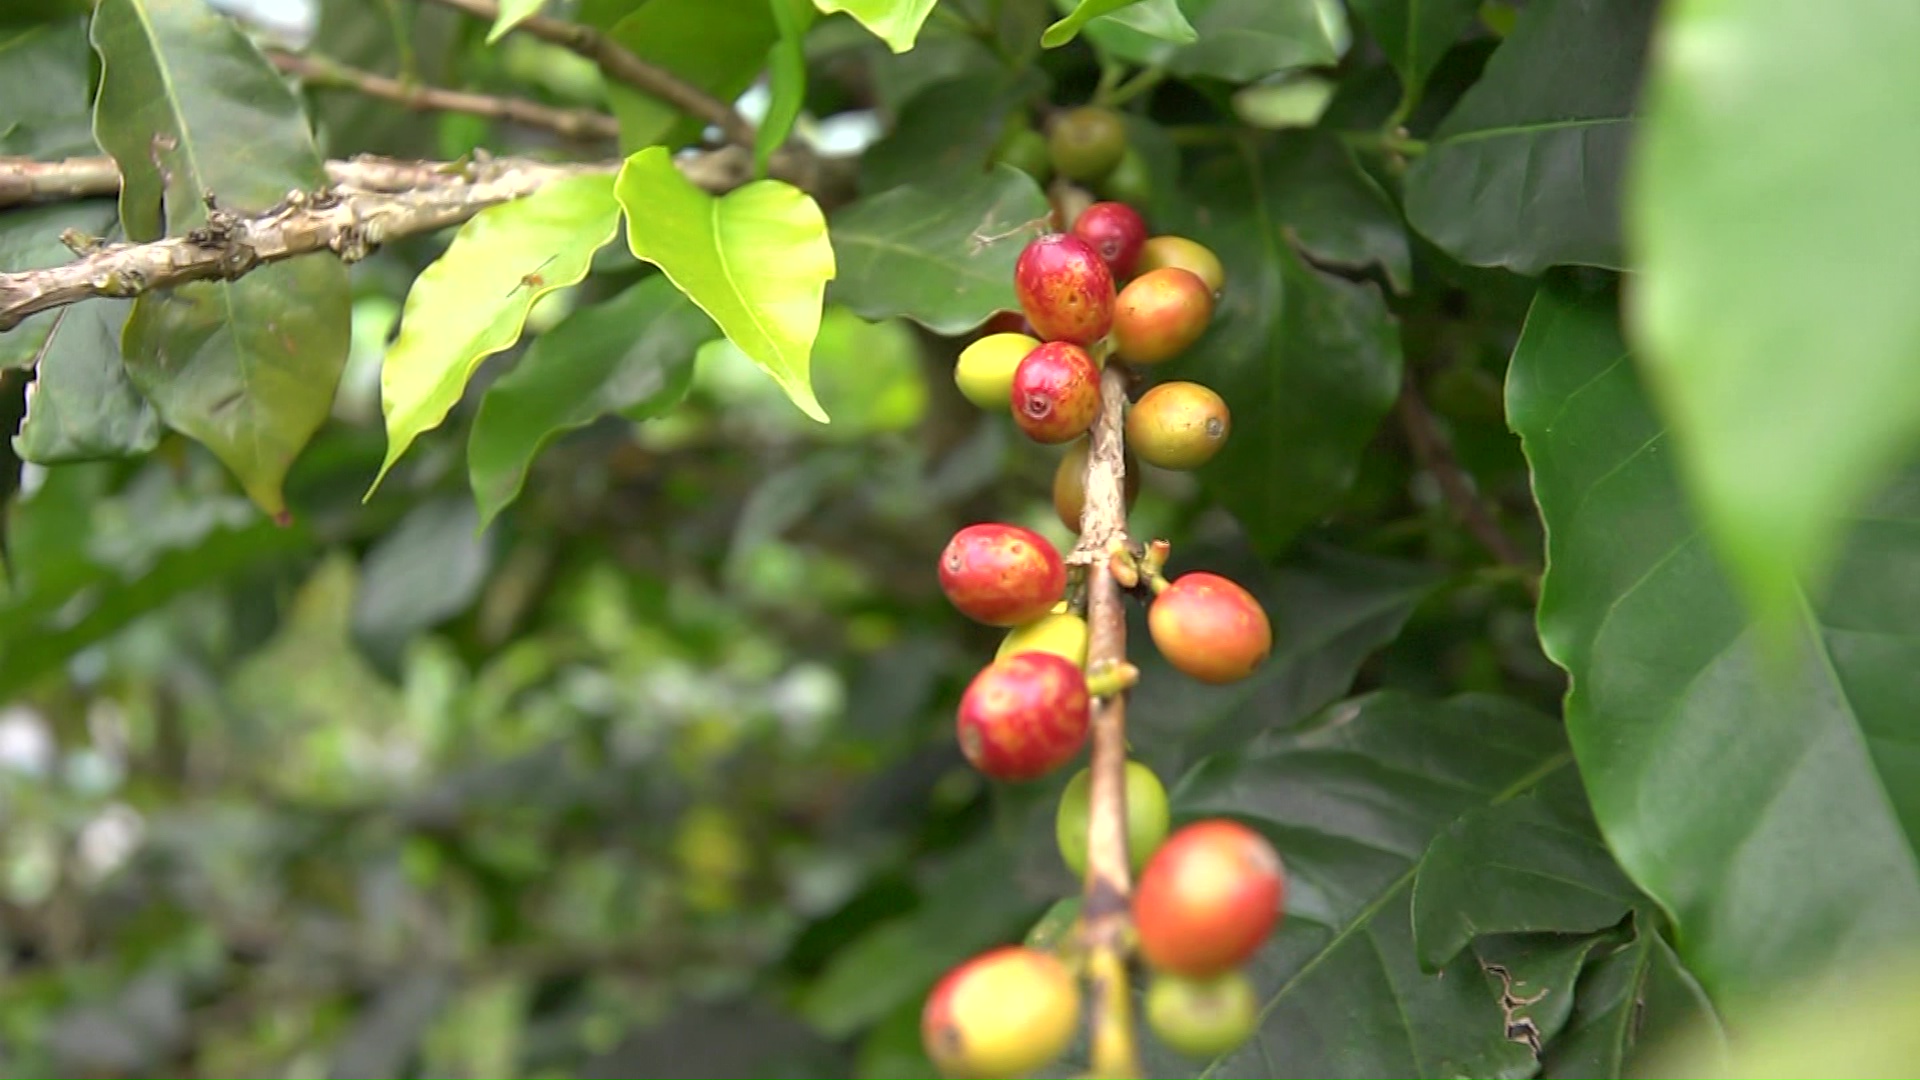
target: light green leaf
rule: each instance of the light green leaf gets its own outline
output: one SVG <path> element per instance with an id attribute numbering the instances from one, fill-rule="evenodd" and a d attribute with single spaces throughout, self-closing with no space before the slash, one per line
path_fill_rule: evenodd
<path id="1" fill-rule="evenodd" d="M 28 388 L 26 414 L 12 445 L 22 460 L 48 465 L 105 458 L 138 456 L 154 449 L 162 432 L 157 414 L 131 384 L 118 347 L 132 301 L 103 299 L 58 310 L 45 345 L 36 360 L 37 378 Z"/>
<path id="2" fill-rule="evenodd" d="M 958 334 L 978 326 L 998 311 L 1017 309 L 1012 270 L 1020 252 L 1043 226 L 1049 208 L 1046 196 L 1028 174 L 1002 164 L 990 172 L 964 176 L 926 187 L 900 186 L 855 203 L 837 213 L 830 227 L 839 272 L 832 298 L 870 320 L 905 316 L 940 334 Z"/>
<path id="3" fill-rule="evenodd" d="M 1190 44 L 1198 39 L 1198 34 L 1175 2 L 1159 2 L 1140 7 L 1142 0 L 1080 0 L 1068 14 L 1048 27 L 1042 37 L 1042 46 L 1049 48 L 1060 47 L 1072 41 L 1086 24 L 1097 18 L 1112 16 L 1119 22 L 1141 32 L 1174 44 Z"/>
<path id="4" fill-rule="evenodd" d="M 614 189 L 627 218 L 629 247 L 636 257 L 656 265 L 718 324 L 729 339 L 775 379 L 801 411 L 824 424 L 829 419 L 814 395 L 808 375 L 810 351 L 819 328 L 826 285 L 835 275 L 835 259 L 824 216 L 811 196 L 784 182 L 762 179 L 717 198 L 697 188 L 680 174 L 667 150 L 655 146 L 627 158 Z"/>
<path id="5" fill-rule="evenodd" d="M 721 100 L 730 103 L 755 82 L 780 34 L 769 0 L 650 0 L 616 23 L 608 35 L 644 61 L 663 68 Z M 657 143 L 678 147 L 697 139 L 704 124 L 659 100 L 618 81 L 608 83 L 608 98 L 621 128 L 621 146 L 631 152 Z"/>
<path id="6" fill-rule="evenodd" d="M 1337 84 L 1330 80 L 1311 75 L 1297 74 L 1246 87 L 1235 93 L 1232 100 L 1235 113 L 1248 125 L 1267 129 L 1310 128 L 1316 125 L 1335 95 Z"/>
<path id="7" fill-rule="evenodd" d="M 803 107 L 807 86 L 805 38 L 817 12 L 804 0 L 769 0 L 780 38 L 772 46 L 768 59 L 769 81 L 769 108 L 756 133 L 754 148 L 756 175 L 764 175 L 770 158 L 787 139 Z"/>
<path id="8" fill-rule="evenodd" d="M 1913 377 L 1920 342 L 1920 219 L 1913 214 L 1913 192 L 1920 187 L 1920 142 L 1888 134 L 1920 128 L 1920 4 L 1866 5 L 1844 17 L 1818 6 L 1755 0 L 1736 5 L 1683 2 L 1670 5 L 1650 90 L 1629 226 L 1644 273 L 1634 281 L 1632 330 L 1657 403 L 1675 431 L 1674 453 L 1704 525 L 1744 594 L 1771 627 L 1790 625 L 1801 609 L 1801 582 L 1817 585 L 1841 540 L 1842 520 L 1920 446 L 1920 384 Z"/>
<path id="9" fill-rule="evenodd" d="M 494 44 L 517 25 L 530 17 L 539 13 L 547 0 L 500 0 L 498 13 L 486 39 L 488 45 Z"/>
<path id="10" fill-rule="evenodd" d="M 1336 63 L 1347 50 L 1351 35 L 1344 7 L 1335 0 L 1186 0 L 1178 5 L 1169 0 L 1153 0 L 1085 26 L 1085 34 L 1106 52 L 1131 62 L 1164 67 L 1177 75 L 1247 83 L 1278 71 Z M 1164 21 L 1166 15 L 1184 12 L 1197 38 L 1190 44 L 1178 44 L 1173 38 L 1179 33 Z"/>
<path id="11" fill-rule="evenodd" d="M 912 49 L 921 27 L 934 7 L 937 0 L 813 0 L 821 12 L 831 14 L 843 12 L 851 16 L 884 41 L 894 53 L 903 53 Z"/>
<path id="12" fill-rule="evenodd" d="M 683 397 L 692 377 L 694 356 L 699 347 L 719 334 L 712 322 L 665 278 L 656 275 L 601 304 L 579 310 L 535 340 L 515 367 L 489 386 L 473 423 L 468 454 L 470 481 L 484 526 L 518 497 L 533 460 L 553 439 L 615 412 L 636 420 L 663 414 Z"/>
<path id="13" fill-rule="evenodd" d="M 323 187 L 326 177 L 299 104 L 284 80 L 233 23 L 197 0 L 101 0 L 90 27 L 104 69 L 94 117 L 95 136 L 121 167 L 121 227 L 137 242 L 186 233 L 210 223 L 209 195 L 224 213 L 259 213 L 279 204 L 289 192 Z M 346 268 L 337 259 L 319 256 L 265 266 L 234 282 L 201 282 L 137 299 L 122 344 L 131 379 L 168 425 L 206 445 L 236 476 L 259 508 L 274 516 L 284 512 L 283 480 L 294 459 L 326 418 L 348 351 L 350 301 Z"/>
<path id="14" fill-rule="evenodd" d="M 1350 0 L 1356 13 L 1380 45 L 1403 85 L 1401 116 L 1405 116 L 1417 102 L 1428 76 L 1460 35 L 1473 23 L 1480 0 Z"/>
<path id="15" fill-rule="evenodd" d="M 469 379 L 486 357 L 512 346 L 519 339 L 529 312 L 538 298 L 584 279 L 594 254 L 617 235 L 619 216 L 611 175 L 591 174 L 554 181 L 528 197 L 489 208 L 463 226 L 445 253 L 416 278 L 403 308 L 400 332 L 385 359 L 380 380 L 389 447 L 374 488 L 420 434 L 439 425 L 462 395 Z"/>

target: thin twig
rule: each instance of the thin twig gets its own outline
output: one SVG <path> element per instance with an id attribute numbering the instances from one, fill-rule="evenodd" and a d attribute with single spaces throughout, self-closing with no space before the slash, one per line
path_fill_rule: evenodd
<path id="1" fill-rule="evenodd" d="M 106 157 L 70 158 L 62 161 L 44 162 L 26 158 L 0 157 L 0 208 L 43 200 L 65 200 L 117 194 L 120 184 L 120 174 L 113 159 Z"/>
<path id="2" fill-rule="evenodd" d="M 1497 562 L 1523 570 L 1527 590 L 1538 599 L 1539 581 L 1537 568 L 1500 526 L 1491 508 L 1477 493 L 1472 480 L 1455 456 L 1450 441 L 1439 425 L 1438 420 L 1420 395 L 1413 377 L 1409 374 L 1395 409 L 1418 466 L 1433 476 L 1444 497 L 1467 530 Z"/>
<path id="3" fill-rule="evenodd" d="M 611 140 L 619 138 L 619 125 L 612 116 L 589 110 L 556 108 L 517 98 L 489 95 L 407 82 L 345 65 L 326 57 L 270 49 L 268 57 L 281 72 L 298 77 L 310 86 L 345 90 L 396 103 L 410 110 L 455 112 L 545 129 L 573 140 Z"/>
<path id="4" fill-rule="evenodd" d="M 514 29 L 569 50 L 594 62 L 607 76 L 658 99 L 706 123 L 718 127 L 729 142 L 742 147 L 752 147 L 756 129 L 726 103 L 664 69 L 648 63 L 601 32 L 591 27 L 537 14 L 518 22 Z M 491 23 L 500 16 L 497 0 L 434 0 L 439 3 Z"/>

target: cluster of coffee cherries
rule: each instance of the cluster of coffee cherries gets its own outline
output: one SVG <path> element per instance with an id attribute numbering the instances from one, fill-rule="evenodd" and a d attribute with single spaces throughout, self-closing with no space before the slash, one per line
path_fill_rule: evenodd
<path id="1" fill-rule="evenodd" d="M 1069 230 L 1035 238 L 1017 259 L 1014 284 L 1021 307 L 962 352 L 954 377 L 965 397 L 985 409 L 1008 412 L 1023 433 L 1042 444 L 1071 444 L 1054 478 L 1054 508 L 1068 528 L 1079 529 L 1090 450 L 1088 434 L 1101 410 L 1101 372 L 1110 364 L 1153 366 L 1182 354 L 1204 334 L 1225 281 L 1221 263 L 1208 248 L 1180 236 L 1150 236 L 1143 217 L 1127 204 L 1097 201 L 1076 216 Z M 1279 856 L 1261 834 L 1226 818 L 1197 821 L 1172 834 L 1166 788 L 1148 767 L 1127 762 L 1125 792 L 1129 854 L 1138 879 L 1131 910 L 1138 956 L 1151 971 L 1146 1004 L 1147 1023 L 1166 1046 L 1205 1059 L 1244 1043 L 1257 1024 L 1257 995 L 1242 968 L 1275 927 L 1284 905 L 1285 877 Z M 1094 699 L 1123 691 L 1134 671 L 1089 664 L 1090 627 L 1070 600 L 1067 562 L 1045 536 L 1011 523 L 981 523 L 959 530 L 941 555 L 938 579 L 957 610 L 981 623 L 1008 630 L 994 660 L 971 680 L 957 712 L 958 744 L 973 767 L 995 780 L 1023 783 L 1052 775 L 1078 758 L 1087 743 Z M 1072 933 L 1056 949 L 1037 941 L 988 951 L 951 970 L 933 990 L 922 1015 L 922 1035 L 930 1058 L 949 1077 L 1019 1076 L 1057 1059 L 1072 1041 L 1082 1013 Z M 1228 683 L 1250 676 L 1271 652 L 1269 617 L 1248 591 L 1220 575 L 1193 571 L 1170 581 L 1162 574 L 1169 547 L 1157 541 L 1141 557 L 1117 552 L 1110 566 L 1125 589 L 1151 598 L 1147 622 L 1154 645 L 1175 669 L 1205 683 Z M 1161 382 L 1130 403 L 1123 423 L 1127 452 L 1162 468 L 1193 469 L 1210 459 L 1229 436 L 1230 416 L 1220 396 L 1194 382 Z M 1088 869 L 1091 776 L 1085 768 L 1066 784 L 1055 827 L 1063 861 L 1078 876 Z M 1136 468 L 1127 468 L 1127 500 L 1137 491 Z"/>

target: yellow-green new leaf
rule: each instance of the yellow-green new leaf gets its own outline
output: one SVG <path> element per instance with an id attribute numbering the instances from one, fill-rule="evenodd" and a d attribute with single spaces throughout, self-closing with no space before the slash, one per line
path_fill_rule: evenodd
<path id="1" fill-rule="evenodd" d="M 389 449 L 374 488 L 420 434 L 439 425 L 460 398 L 470 377 L 486 357 L 512 346 L 520 336 L 530 309 L 543 295 L 583 280 L 594 254 L 617 235 L 620 208 L 613 198 L 613 177 L 601 174 L 560 179 L 528 197 L 486 209 L 462 227 L 443 256 L 419 274 L 405 302 L 399 335 L 384 359 L 381 382 Z"/>
<path id="2" fill-rule="evenodd" d="M 677 287 L 706 312 L 737 347 L 771 375 L 803 413 L 825 424 L 829 420 L 811 388 L 809 366 L 812 347 L 820 325 L 825 287 L 837 272 L 824 216 L 812 198 L 791 185 L 773 179 L 754 182 L 716 199 L 683 178 L 665 147 L 652 147 L 628 157 L 615 184 L 616 195 L 627 216 L 629 245 L 635 257 L 658 266 Z"/>
<path id="3" fill-rule="evenodd" d="M 546 0 L 501 0 L 497 17 L 486 38 L 486 42 L 490 45 L 496 42 L 520 23 L 539 12 Z"/>
<path id="4" fill-rule="evenodd" d="M 936 0 L 814 0 L 816 7 L 824 13 L 831 14 L 843 12 L 851 16 L 884 41 L 894 53 L 903 53 L 912 49 L 920 29 L 935 5 Z"/>

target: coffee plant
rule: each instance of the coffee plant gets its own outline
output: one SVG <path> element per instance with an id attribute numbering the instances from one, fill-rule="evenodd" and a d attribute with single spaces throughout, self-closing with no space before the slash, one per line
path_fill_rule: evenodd
<path id="1" fill-rule="evenodd" d="M 1920 209 L 1919 6 L 1677 0 L 5 0 L 0 29 L 0 1070 L 9 1076 L 1911 1076 L 1920 996 L 1920 609 L 1905 602 L 1920 548 Z"/>

